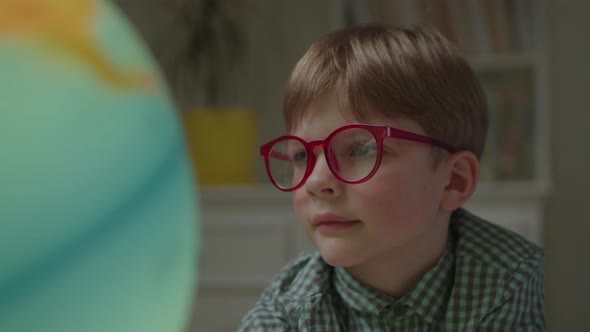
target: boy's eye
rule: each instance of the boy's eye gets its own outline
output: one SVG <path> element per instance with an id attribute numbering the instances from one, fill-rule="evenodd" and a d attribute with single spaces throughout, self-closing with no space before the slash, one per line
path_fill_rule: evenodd
<path id="1" fill-rule="evenodd" d="M 291 154 L 291 161 L 295 164 L 300 164 L 307 163 L 307 152 L 304 150 L 298 150 L 300 151 L 295 151 L 295 152 Z"/>
<path id="2" fill-rule="evenodd" d="M 373 156 L 376 154 L 377 150 L 377 146 L 375 141 L 368 141 L 366 142 L 357 142 L 353 144 L 350 145 L 348 153 L 348 156 L 353 157 L 364 157 Z"/>

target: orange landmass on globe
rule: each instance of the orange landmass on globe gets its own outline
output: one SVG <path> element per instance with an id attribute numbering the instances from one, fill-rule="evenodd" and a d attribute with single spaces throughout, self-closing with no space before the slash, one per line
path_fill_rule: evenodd
<path id="1" fill-rule="evenodd" d="M 109 58 L 105 52 L 99 47 L 97 41 L 90 28 L 97 10 L 98 0 L 0 0 L 0 35 L 8 35 L 20 38 L 44 40 L 55 46 L 72 54 L 92 67 L 102 80 L 112 87 L 120 89 L 149 88 L 155 86 L 155 76 L 149 73 L 126 72 L 117 67 Z"/>

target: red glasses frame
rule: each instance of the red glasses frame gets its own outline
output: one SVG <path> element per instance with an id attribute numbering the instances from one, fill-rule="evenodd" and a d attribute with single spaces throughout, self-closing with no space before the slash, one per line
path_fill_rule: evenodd
<path id="1" fill-rule="evenodd" d="M 339 128 L 334 131 L 325 139 L 308 142 L 297 136 L 291 135 L 284 135 L 262 145 L 260 149 L 260 154 L 264 157 L 267 174 L 274 186 L 278 189 L 285 192 L 297 190 L 305 183 L 313 171 L 317 158 L 316 154 L 312 152 L 317 145 L 323 148 L 327 164 L 331 172 L 339 181 L 350 184 L 356 184 L 368 181 L 377 171 L 381 163 L 383 147 L 383 140 L 386 138 L 395 138 L 423 143 L 433 145 L 442 148 L 451 153 L 459 151 L 452 146 L 436 139 L 426 136 L 387 126 L 363 124 L 358 123 L 346 125 Z M 377 159 L 374 167 L 369 174 L 360 180 L 350 181 L 343 178 L 334 171 L 332 160 L 328 157 L 329 153 L 328 148 L 331 144 L 334 137 L 341 132 L 350 129 L 364 129 L 372 133 L 375 138 L 378 148 Z M 306 171 L 302 179 L 297 185 L 290 188 L 284 188 L 279 185 L 272 176 L 270 164 L 271 151 L 274 145 L 288 139 L 293 139 L 299 141 L 305 147 L 308 158 L 306 167 Z M 284 159 L 284 156 L 278 156 L 278 158 Z"/>

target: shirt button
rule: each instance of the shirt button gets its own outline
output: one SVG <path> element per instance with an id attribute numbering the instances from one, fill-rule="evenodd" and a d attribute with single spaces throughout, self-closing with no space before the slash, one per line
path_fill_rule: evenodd
<path id="1" fill-rule="evenodd" d="M 399 305 L 394 307 L 394 312 L 396 316 L 401 316 L 405 314 L 406 313 L 406 309 L 405 306 Z"/>

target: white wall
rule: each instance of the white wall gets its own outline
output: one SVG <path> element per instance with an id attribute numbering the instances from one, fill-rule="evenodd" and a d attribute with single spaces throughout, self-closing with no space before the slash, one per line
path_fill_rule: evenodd
<path id="1" fill-rule="evenodd" d="M 588 17 L 590 10 L 590 2 L 585 0 L 553 1 L 547 1 L 548 38 L 550 70 L 549 91 L 550 91 L 552 168 L 553 190 L 547 202 L 545 232 L 545 246 L 547 250 L 546 265 L 546 309 L 550 331 L 588 331 L 590 324 L 588 299 L 590 295 L 590 192 L 590 148 L 588 144 L 590 131 L 590 39 L 588 35 L 590 31 L 590 21 Z"/>

